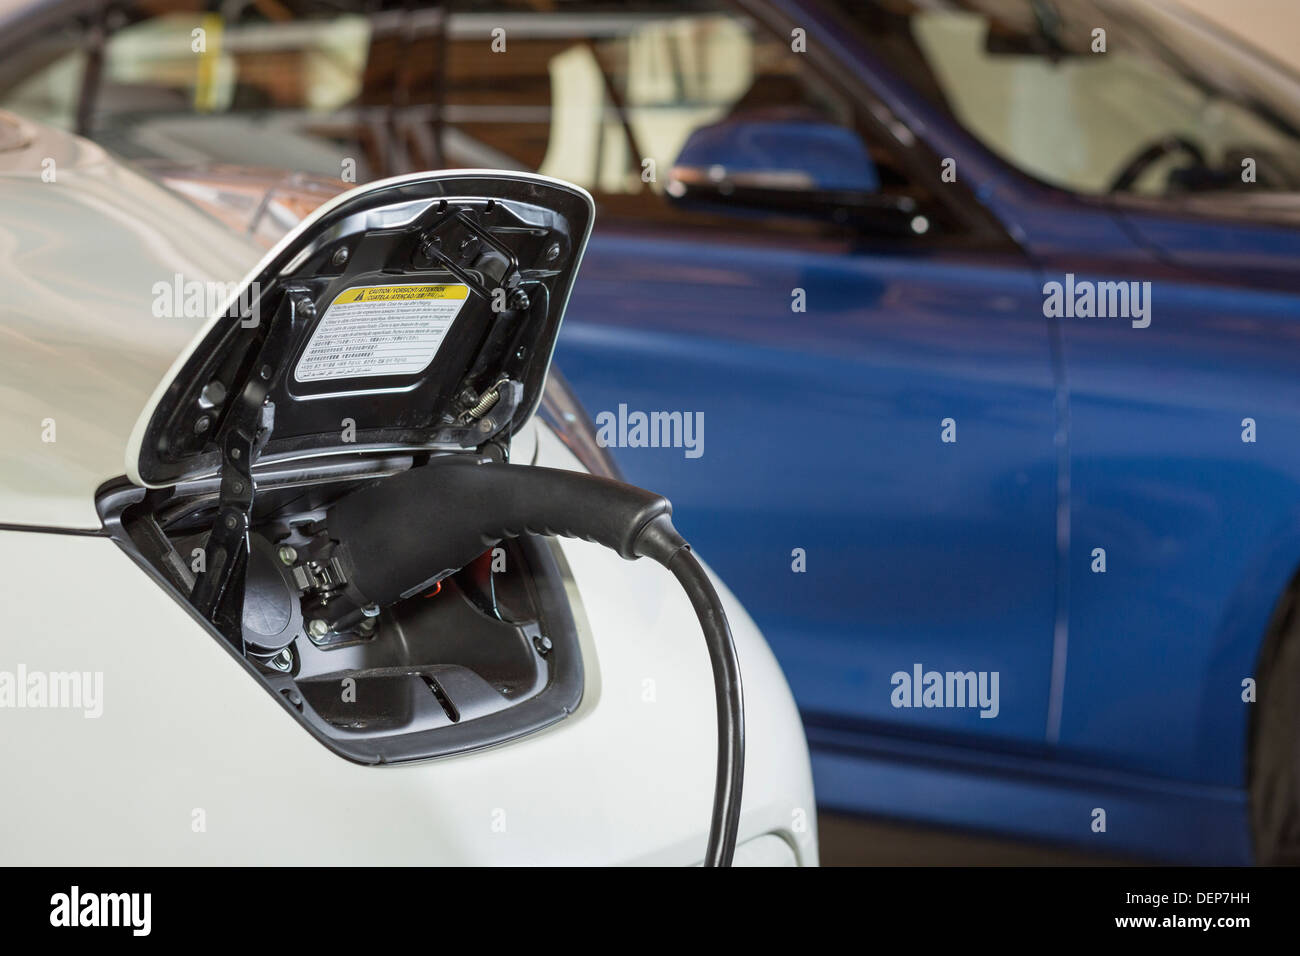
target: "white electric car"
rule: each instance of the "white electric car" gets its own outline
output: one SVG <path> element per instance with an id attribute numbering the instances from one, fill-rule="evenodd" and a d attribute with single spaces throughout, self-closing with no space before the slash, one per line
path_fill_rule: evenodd
<path id="1" fill-rule="evenodd" d="M 521 464 L 584 472 L 604 467 L 585 420 L 547 369 L 594 211 L 584 191 L 541 177 L 486 171 L 431 173 L 357 188 L 326 204 L 267 252 L 182 198 L 125 167 L 88 142 L 0 112 L 0 765 L 0 864 L 692 864 L 704 861 L 714 798 L 719 719 L 709 655 L 692 603 L 663 568 L 572 537 L 508 536 L 458 567 L 406 568 L 400 555 L 446 546 L 438 529 L 465 501 L 433 490 L 411 500 L 410 514 L 341 507 L 356 494 L 460 456 L 493 476 Z M 782 672 L 744 609 L 720 585 L 743 679 L 746 748 L 736 864 L 815 865 L 817 856 L 812 784 L 803 730 Z"/>

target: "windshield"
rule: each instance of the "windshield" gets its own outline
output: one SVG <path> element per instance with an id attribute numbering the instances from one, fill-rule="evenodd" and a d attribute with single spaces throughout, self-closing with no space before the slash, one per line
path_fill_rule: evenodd
<path id="1" fill-rule="evenodd" d="M 998 155 L 1027 174 L 1058 187 L 1085 194 L 1125 193 L 1154 196 L 1251 188 L 1293 191 L 1300 189 L 1300 83 L 1258 54 L 1226 42 L 1202 22 L 1158 5 L 1084 0 L 889 0 L 871 4 L 837 0 L 833 6 L 873 53 Z"/>
<path id="2" fill-rule="evenodd" d="M 631 197 L 641 216 L 667 215 L 653 184 L 646 188 L 633 157 L 655 156 L 669 165 L 691 131 L 753 100 L 804 106 L 843 126 L 849 115 L 780 40 L 755 32 L 749 19 L 722 0 L 653 0 L 632 4 L 601 0 L 457 0 L 449 12 L 427 0 L 242 0 L 211 14 L 199 0 L 126 0 L 106 6 L 103 37 L 74 16 L 0 48 L 0 108 L 90 136 L 123 158 L 231 162 L 361 181 L 410 169 L 453 166 L 537 169 L 596 189 L 606 203 Z M 1081 194 L 1157 197 L 1300 190 L 1300 83 L 1253 51 L 1226 43 L 1213 28 L 1152 0 L 826 0 L 875 56 L 1012 166 L 1044 182 Z M 482 40 L 501 23 L 508 24 L 513 55 L 484 58 Z"/>

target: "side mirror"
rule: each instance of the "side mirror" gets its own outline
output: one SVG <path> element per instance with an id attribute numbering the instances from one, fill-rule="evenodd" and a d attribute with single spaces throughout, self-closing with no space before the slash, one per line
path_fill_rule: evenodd
<path id="1" fill-rule="evenodd" d="M 671 172 L 665 191 L 672 201 L 682 206 L 719 211 L 771 212 L 866 226 L 875 230 L 914 234 L 915 202 L 908 197 L 881 194 L 878 172 L 864 144 L 853 130 L 830 123 L 763 119 L 731 119 L 695 130 L 687 140 Z"/>

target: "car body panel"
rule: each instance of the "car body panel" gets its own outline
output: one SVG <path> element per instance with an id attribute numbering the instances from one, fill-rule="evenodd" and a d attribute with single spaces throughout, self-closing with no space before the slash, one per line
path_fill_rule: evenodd
<path id="1" fill-rule="evenodd" d="M 825 808 L 846 813 L 871 814 L 923 824 L 965 828 L 1013 838 L 1067 846 L 1110 860 L 1147 864 L 1156 859 L 1184 864 L 1245 866 L 1251 862 L 1246 796 L 1240 788 L 1199 786 L 1067 763 L 914 741 L 901 741 L 895 736 L 868 737 L 812 725 L 809 732 L 818 802 Z M 1092 830 L 1097 808 L 1106 810 L 1106 831 Z"/>
<path id="2" fill-rule="evenodd" d="M 480 752 L 409 764 L 367 767 L 339 758 L 304 730 L 262 684 L 250 679 L 222 646 L 106 536 L 0 531 L 0 564 L 7 568 L 0 622 L 0 658 L 35 670 L 103 673 L 102 715 L 94 719 L 70 709 L 5 709 L 0 758 L 9 768 L 5 805 L 11 821 L 0 856 L 5 864 L 80 865 L 204 864 L 359 865 L 693 864 L 703 856 L 712 792 L 715 720 L 711 674 L 691 606 L 662 569 L 648 562 L 622 562 L 594 544 L 567 540 L 555 546 L 571 572 L 587 676 L 582 704 L 571 718 L 519 740 Z M 813 797 L 803 730 L 779 668 L 742 606 L 715 580 L 728 610 L 748 693 L 746 775 L 740 840 L 777 835 L 803 866 L 817 863 Z M 576 469 L 581 466 L 548 430 L 542 429 L 536 464 Z M 66 600 L 66 577 L 53 568 L 79 569 L 78 601 Z M 756 862 L 785 862 L 765 842 L 752 849 Z"/>
<path id="3" fill-rule="evenodd" d="M 1015 255 L 996 261 L 937 256 L 921 261 L 862 250 L 640 239 L 605 233 L 588 248 L 589 280 L 576 289 L 556 363 L 578 369 L 584 404 L 597 420 L 628 410 L 686 410 L 704 423 L 699 457 L 678 448 L 616 448 L 620 465 L 635 484 L 671 487 L 688 535 L 705 542 L 726 573 L 745 581 L 747 603 L 764 621 L 806 711 L 854 722 L 897 721 L 889 690 L 891 675 L 922 663 L 926 669 L 1000 672 L 1000 708 L 994 720 L 964 709 L 913 710 L 912 721 L 928 730 L 1039 742 L 1048 714 L 1056 583 L 1055 394 L 1047 325 L 1033 311 L 1039 296 L 1034 275 Z M 791 309 L 794 289 L 806 293 L 807 313 Z M 946 418 L 956 421 L 956 442 L 941 440 Z M 806 552 L 807 572 L 795 572 L 798 547 Z"/>
<path id="4" fill-rule="evenodd" d="M 1123 770 L 1140 778 L 1244 788 L 1250 704 L 1243 698 L 1274 608 L 1300 566 L 1295 499 L 1300 463 L 1289 443 L 1276 439 L 1294 428 L 1297 389 L 1300 231 L 1282 226 L 1291 205 L 1284 196 L 1250 204 L 1262 221 L 1250 223 L 1243 208 L 1200 202 L 1200 218 L 1187 210 L 1155 212 L 1150 202 L 1108 204 L 1079 200 L 1008 174 L 994 194 L 1000 215 L 1015 223 L 1044 280 L 1150 282 L 1151 326 L 1136 330 L 1124 319 L 1062 319 L 1062 357 L 1068 380 L 1070 579 L 1062 709 L 1049 731 L 1065 762 Z M 1268 424 L 1268 435 L 1250 443 L 1242 441 L 1246 418 Z M 1091 571 L 1096 547 L 1106 549 L 1107 573 Z"/>
<path id="5" fill-rule="evenodd" d="M 1064 343 L 1070 375 L 1072 569 L 1069 661 L 1061 746 L 1139 773 L 1238 786 L 1245 784 L 1244 744 L 1250 707 L 1243 694 L 1275 604 L 1296 571 L 1300 550 L 1300 452 L 1287 436 L 1296 433 L 1300 395 L 1296 293 L 1204 282 L 1190 276 L 1148 273 L 1155 311 L 1150 327 L 1139 331 L 1112 320 L 1068 325 Z M 1106 548 L 1106 574 L 1091 573 L 1093 548 Z M 1256 441 L 1243 441 L 1248 419 L 1255 423 Z M 1115 269 L 1102 277 L 1129 277 Z"/>
<path id="6" fill-rule="evenodd" d="M 158 286 L 185 288 L 185 283 L 237 283 L 263 251 L 145 177 L 116 163 L 92 143 L 42 127 L 24 151 L 0 152 L 0 285 L 7 291 L 0 299 L 0 469 L 6 476 L 4 494 L 0 494 L 0 524 L 92 529 L 101 526 L 94 496 L 101 483 L 124 473 L 128 437 L 152 391 L 207 319 L 207 311 L 157 316 Z M 42 182 L 43 159 L 53 161 L 54 182 Z"/>

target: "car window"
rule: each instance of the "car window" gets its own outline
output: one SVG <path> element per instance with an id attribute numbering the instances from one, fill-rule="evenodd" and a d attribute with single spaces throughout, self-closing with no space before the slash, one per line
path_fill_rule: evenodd
<path id="1" fill-rule="evenodd" d="M 513 168 L 536 171 L 582 185 L 596 196 L 603 222 L 635 221 L 642 227 L 665 224 L 751 229 L 753 209 L 704 208 L 669 201 L 670 172 L 691 136 L 718 124 L 763 119 L 789 140 L 785 154 L 827 142 L 826 129 L 840 129 L 863 157 L 862 179 L 882 201 L 916 210 L 917 233 L 953 218 L 934 198 L 931 184 L 906 171 L 897 144 L 870 122 L 871 105 L 828 80 L 825 63 L 792 48 L 791 37 L 769 29 L 726 0 L 460 0 L 446 7 L 382 0 L 368 4 L 314 0 L 248 0 L 208 14 L 190 0 L 150 0 L 111 7 L 101 48 L 90 54 L 94 33 L 48 53 L 7 84 L 0 66 L 0 104 L 67 128 L 83 117 L 83 131 L 126 159 L 258 165 L 360 182 L 419 169 L 454 167 Z M 842 232 L 843 223 L 798 214 L 795 201 L 767 209 L 795 230 Z M 791 169 L 749 170 L 778 183 Z"/>
<path id="2" fill-rule="evenodd" d="M 351 13 L 332 17 L 273 20 L 252 13 L 233 19 L 213 14 L 167 13 L 122 27 L 107 38 L 103 83 L 96 101 L 98 117 L 105 123 L 117 114 L 143 114 L 173 111 L 212 113 L 258 110 L 296 110 L 329 112 L 351 103 L 359 93 L 370 37 L 368 18 Z"/>
<path id="3" fill-rule="evenodd" d="M 1175 16 L 1159 20 L 1142 5 L 1080 0 L 889 0 L 868 4 L 837 0 L 844 18 L 876 53 L 918 90 L 946 109 L 990 149 L 1021 170 L 1052 185 L 1083 194 L 1125 193 L 1158 196 L 1243 188 L 1300 190 L 1300 143 L 1292 102 L 1256 56 L 1253 61 Z"/>
<path id="4" fill-rule="evenodd" d="M 364 155 L 358 122 L 337 122 L 339 111 L 354 104 L 360 95 L 372 38 L 370 21 L 365 16 L 345 13 L 328 16 L 270 16 L 251 4 L 234 16 L 169 12 L 131 23 L 111 33 L 105 45 L 102 78 L 95 89 L 90 134 L 125 156 L 183 161 L 213 160 L 279 167 L 334 176 L 341 175 L 340 152 Z"/>
<path id="5" fill-rule="evenodd" d="M 43 40 L 30 50 L 6 51 L 0 69 L 0 106 L 62 128 L 75 129 L 81 104 L 86 108 L 85 133 L 125 158 L 196 162 L 232 162 L 340 177 L 345 156 L 353 166 L 350 178 L 362 182 L 379 173 L 379 149 L 367 101 L 390 102 L 391 86 L 375 94 L 374 85 L 383 83 L 372 65 L 394 58 L 384 47 L 384 11 L 376 5 L 369 14 L 276 1 L 233 5 L 223 14 L 205 13 L 183 0 L 116 5 L 105 15 L 105 39 L 93 58 L 94 30 L 87 23 L 69 22 L 57 43 Z M 83 87 L 83 79 L 94 59 L 93 81 Z"/>
<path id="6" fill-rule="evenodd" d="M 861 183 L 881 204 L 914 210 L 904 234 L 956 235 L 966 227 L 937 200 L 933 183 L 912 173 L 896 142 L 872 123 L 873 103 L 833 82 L 834 65 L 795 48 L 790 35 L 769 27 L 727 0 L 557 0 L 543 4 L 521 0 L 459 0 L 447 20 L 442 140 L 449 158 L 475 166 L 524 168 L 576 183 L 594 193 L 602 224 L 630 223 L 642 230 L 659 226 L 742 230 L 754 236 L 752 212 L 782 220 L 782 229 L 842 235 L 834 221 L 805 215 L 797 189 L 784 198 L 702 207 L 673 202 L 673 170 L 693 137 L 725 124 L 768 122 L 782 125 L 774 135 L 790 137 L 780 153 L 814 152 L 828 129 L 837 129 L 864 154 Z M 785 168 L 753 169 L 754 178 L 772 182 L 800 178 Z M 938 182 L 938 160 L 926 164 Z"/>
<path id="7" fill-rule="evenodd" d="M 852 104 L 828 90 L 784 41 L 722 3 L 561 4 L 556 12 L 525 11 L 525 5 L 475 3 L 476 10 L 459 10 L 451 16 L 447 85 L 447 118 L 455 139 L 486 165 L 515 165 L 580 184 L 595 194 L 605 216 L 634 217 L 643 223 L 686 216 L 663 200 L 671 166 L 692 132 L 724 119 L 777 106 L 801 111 L 810 118 L 849 127 L 855 125 Z M 504 53 L 484 55 L 484 42 L 494 28 L 503 30 Z"/>

